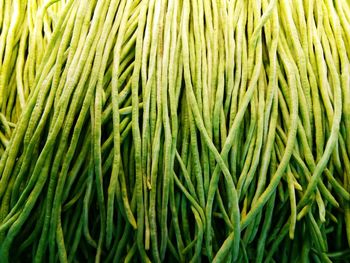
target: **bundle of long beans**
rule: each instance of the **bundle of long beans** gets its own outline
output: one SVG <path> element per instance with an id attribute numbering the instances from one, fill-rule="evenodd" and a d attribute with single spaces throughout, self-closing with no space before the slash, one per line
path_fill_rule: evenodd
<path id="1" fill-rule="evenodd" d="M 45 1 L 21 0 L 2 0 L 0 3 L 0 99 L 0 156 L 1 156 L 12 134 L 13 129 L 20 116 L 32 89 L 34 85 L 34 80 L 44 52 L 51 38 L 57 17 L 58 13 L 61 9 L 64 2 L 56 0 Z"/>
<path id="2" fill-rule="evenodd" d="M 350 259 L 350 61 L 350 2 L 340 0 L 278 0 L 241 1 L 237 0 L 92 0 L 45 1 L 1 0 L 1 20 L 0 138 L 4 148 L 0 163 L 0 262 L 122 262 L 177 262 L 263 262 L 342 262 Z"/>

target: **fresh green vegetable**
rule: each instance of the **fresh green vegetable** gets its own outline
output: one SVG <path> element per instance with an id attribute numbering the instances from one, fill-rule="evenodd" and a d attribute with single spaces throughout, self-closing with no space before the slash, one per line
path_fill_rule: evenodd
<path id="1" fill-rule="evenodd" d="M 350 19 L 350 2 L 346 0 L 301 1 L 279 0 L 179 0 L 0 0 L 0 262 L 202 262 L 346 262 L 350 260 Z"/>

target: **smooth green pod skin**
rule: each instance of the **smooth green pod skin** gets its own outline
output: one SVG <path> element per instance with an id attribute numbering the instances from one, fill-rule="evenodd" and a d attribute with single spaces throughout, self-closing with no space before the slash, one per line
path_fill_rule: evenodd
<path id="1" fill-rule="evenodd" d="M 120 22 L 121 25 L 119 29 L 121 33 L 116 42 L 116 44 L 113 50 L 113 67 L 112 72 L 114 73 L 112 77 L 112 102 L 113 108 L 112 112 L 113 128 L 113 159 L 112 172 L 109 185 L 108 192 L 107 203 L 106 226 L 106 243 L 109 248 L 112 239 L 112 235 L 113 221 L 112 223 L 115 191 L 116 186 L 118 178 L 118 174 L 120 158 L 120 133 L 119 106 L 118 91 L 116 85 L 119 79 L 115 76 L 118 74 L 119 60 L 119 55 L 122 38 L 124 34 L 125 28 L 121 27 L 125 24 L 126 17 L 128 16 L 129 6 L 130 5 L 126 5 L 124 11 L 124 15 Z M 118 23 L 114 23 L 112 29 L 112 34 L 116 32 L 118 28 Z M 136 227 L 135 219 L 131 216 L 131 221 L 133 226 Z M 103 78 L 102 72 L 99 79 L 101 87 L 102 86 Z M 112 48 L 112 42 L 110 42 L 108 48 Z M 119 6 L 120 10 L 123 8 Z M 130 215 L 133 213 L 127 213 Z"/>
<path id="2" fill-rule="evenodd" d="M 265 204 L 268 198 L 272 192 L 271 190 L 276 188 L 282 176 L 288 162 L 291 156 L 294 142 L 296 137 L 297 125 L 297 116 L 298 100 L 296 94 L 296 90 L 293 88 L 291 88 L 291 93 L 293 97 L 292 99 L 293 105 L 291 118 L 290 131 L 288 140 L 284 156 L 273 178 L 273 180 L 262 195 L 259 198 L 257 202 L 258 204 L 254 206 L 241 223 L 242 227 L 246 226 L 247 222 L 249 222 L 252 218 L 252 216 L 258 212 L 258 209 L 261 209 L 263 204 Z M 295 84 L 295 80 L 293 76 L 293 70 L 289 73 L 291 74 L 290 79 L 291 85 L 295 87 L 293 84 Z M 288 68 L 288 63 L 287 66 L 287 70 L 291 70 L 291 68 Z"/>
<path id="3" fill-rule="evenodd" d="M 82 125 L 85 115 L 89 108 L 89 103 L 92 99 L 93 88 L 90 81 L 88 90 L 83 105 L 82 110 L 78 118 L 77 123 L 74 129 L 73 138 L 68 150 L 68 153 L 65 160 L 62 170 L 62 175 L 59 179 L 58 183 L 58 187 L 56 189 L 56 195 L 54 201 L 54 205 L 53 214 L 51 220 L 51 229 L 49 237 L 51 241 L 50 244 L 50 254 L 53 255 L 54 248 L 53 241 L 55 235 L 56 227 L 55 227 L 57 215 L 57 210 L 55 207 L 59 206 L 61 196 L 61 192 L 64 184 L 67 172 L 69 165 L 74 153 L 77 141 Z M 64 127 L 63 138 L 67 137 L 68 129 L 70 128 L 72 120 L 72 116 L 74 113 L 74 107 L 69 113 L 69 117 L 71 117 L 67 119 L 67 126 Z M 97 28 L 102 26 L 98 18 L 93 24 L 89 35 L 92 42 L 94 32 Z M 92 55 L 88 56 L 91 58 L 94 50 L 98 45 L 97 37 L 98 39 L 99 34 L 97 34 L 93 45 L 91 50 L 85 48 L 82 53 L 88 52 Z M 101 9 L 103 10 L 96 9 L 103 13 L 107 11 L 106 9 Z M 84 81 L 84 77 L 78 81 L 80 83 Z M 94 82 L 94 78 L 93 78 L 89 80 Z M 76 105 L 73 102 L 72 105 Z M 57 157 L 60 155 L 56 155 L 56 159 Z M 59 148 L 62 149 L 62 147 Z"/>
<path id="4" fill-rule="evenodd" d="M 139 25 L 136 43 L 135 64 L 132 79 L 132 103 L 133 107 L 132 116 L 132 131 L 134 143 L 135 144 L 136 184 L 135 186 L 138 212 L 137 217 L 137 246 L 140 252 L 142 257 L 145 261 L 150 262 L 144 250 L 142 243 L 143 243 L 144 219 L 143 193 L 141 157 L 141 140 L 140 129 L 138 121 L 139 112 L 138 111 L 138 106 L 139 102 L 138 95 L 139 78 L 140 74 L 142 51 L 143 32 L 146 22 L 146 17 L 147 5 L 146 7 L 147 2 L 145 0 L 144 7 L 140 13 L 139 20 Z"/>
<path id="5" fill-rule="evenodd" d="M 56 180 L 53 176 L 50 181 L 50 188 L 52 189 L 50 192 L 53 194 L 48 194 L 49 198 L 47 210 L 47 215 L 45 218 L 44 228 L 40 239 L 37 255 L 37 260 L 40 261 L 42 257 L 43 253 L 46 249 L 47 243 L 45 242 L 48 229 L 48 225 L 49 215 L 51 212 L 51 203 L 53 199 L 54 190 L 53 190 L 53 186 L 56 182 Z"/>

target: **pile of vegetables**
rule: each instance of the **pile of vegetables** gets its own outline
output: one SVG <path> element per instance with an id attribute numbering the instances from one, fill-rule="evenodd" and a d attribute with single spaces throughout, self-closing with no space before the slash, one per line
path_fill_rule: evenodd
<path id="1" fill-rule="evenodd" d="M 41 1 L 23 1 L 2 0 L 0 3 L 0 123 L 0 156 L 1 156 L 10 139 L 13 130 L 25 106 L 34 83 L 35 75 L 41 62 L 43 56 L 44 50 L 46 50 L 56 24 L 58 13 L 64 4 L 62 1 L 51 1 L 47 2 Z M 54 6 L 51 4 L 57 2 Z"/>
<path id="2" fill-rule="evenodd" d="M 0 262 L 212 262 L 346 262 L 350 259 L 350 2 L 346 0 L 258 0 L 40 0 L 0 0 Z"/>

